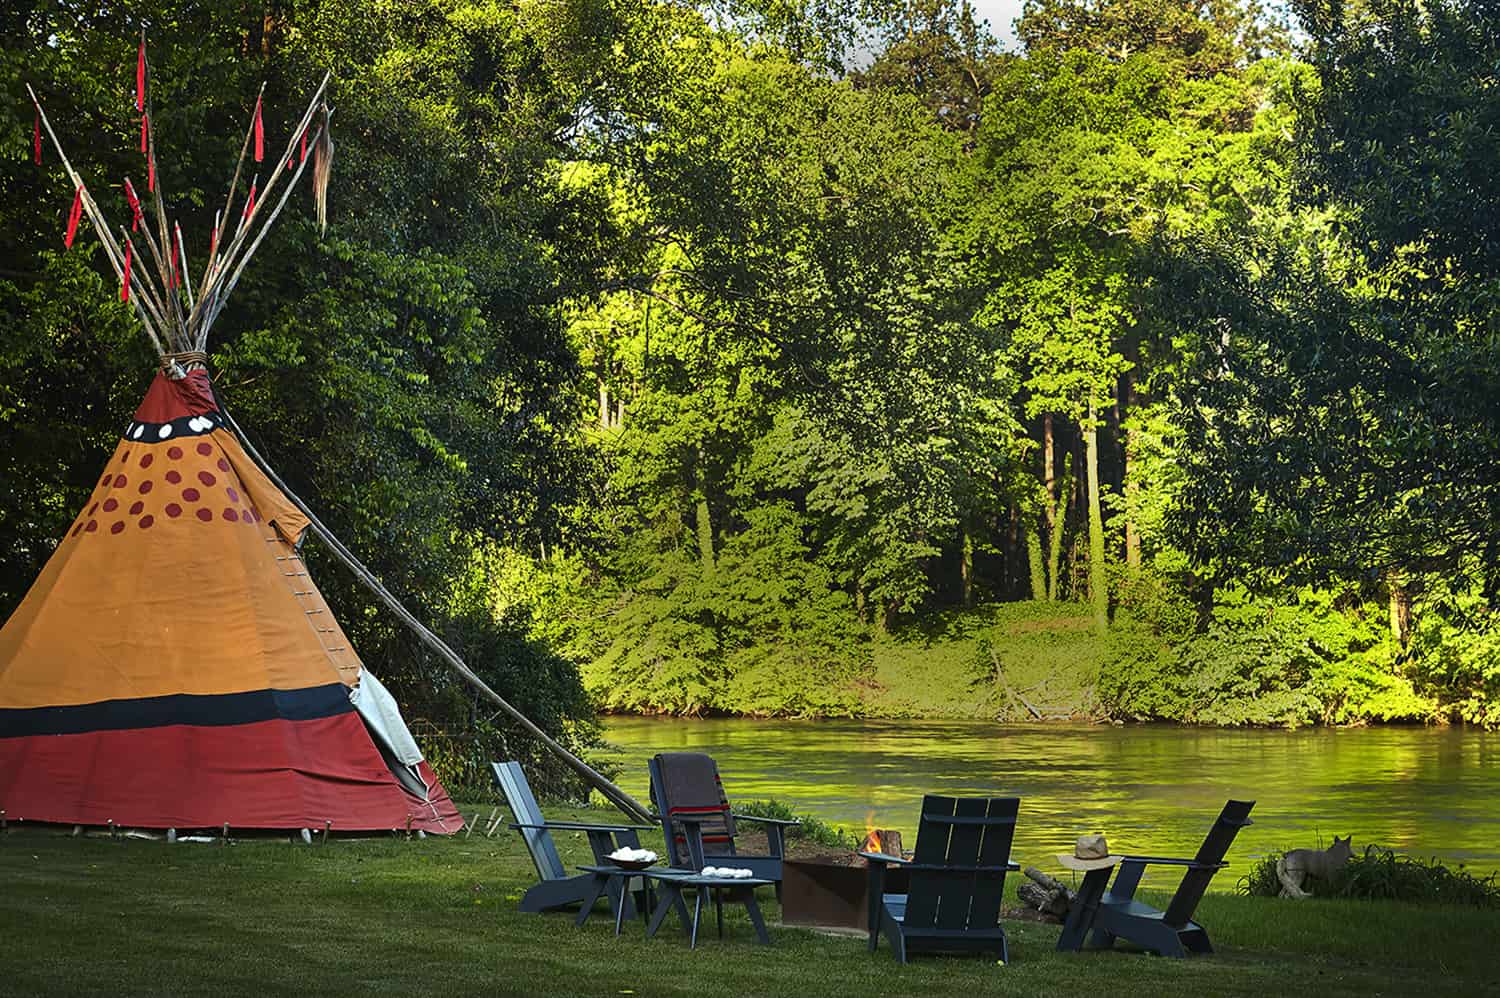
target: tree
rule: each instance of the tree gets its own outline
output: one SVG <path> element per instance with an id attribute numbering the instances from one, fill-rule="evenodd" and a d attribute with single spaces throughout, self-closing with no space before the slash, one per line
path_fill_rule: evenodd
<path id="1" fill-rule="evenodd" d="M 1236 263 L 1244 247 L 1199 256 L 1206 263 L 1181 285 L 1200 302 L 1193 315 L 1202 351 L 1192 373 L 1188 448 L 1197 466 L 1177 516 L 1196 556 L 1262 567 L 1272 579 L 1385 581 L 1398 603 L 1401 590 L 1437 573 L 1478 571 L 1486 593 L 1500 594 L 1500 574 L 1493 569 L 1500 509 L 1500 424 L 1487 400 L 1500 388 L 1492 298 L 1499 257 L 1493 235 L 1500 190 L 1488 165 L 1496 155 L 1496 110 L 1487 96 L 1500 38 L 1486 4 L 1371 3 L 1354 15 L 1335 5 L 1304 5 L 1318 81 L 1302 86 L 1300 173 L 1308 202 L 1305 226 L 1261 226 L 1253 243 L 1262 261 L 1251 269 Z"/>

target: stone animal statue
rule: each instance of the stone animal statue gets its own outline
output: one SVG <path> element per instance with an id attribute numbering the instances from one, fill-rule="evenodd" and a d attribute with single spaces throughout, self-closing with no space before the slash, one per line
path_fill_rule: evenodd
<path id="1" fill-rule="evenodd" d="M 1312 896 L 1302 886 L 1309 875 L 1325 881 L 1346 864 L 1352 856 L 1351 835 L 1341 838 L 1335 837 L 1332 845 L 1325 850 L 1300 849 L 1289 851 L 1276 862 L 1276 874 L 1282 886 L 1279 896 L 1300 899 Z"/>

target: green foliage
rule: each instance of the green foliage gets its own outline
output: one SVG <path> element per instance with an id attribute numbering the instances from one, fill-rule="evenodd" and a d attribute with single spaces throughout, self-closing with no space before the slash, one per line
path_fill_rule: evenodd
<path id="1" fill-rule="evenodd" d="M 1366 615 L 1337 609 L 1326 595 L 1309 593 L 1293 604 L 1277 604 L 1225 592 L 1205 631 L 1170 643 L 1147 632 L 1131 634 L 1123 628 L 1117 655 L 1100 676 L 1100 698 L 1114 714 L 1141 720 L 1156 719 L 1224 725 L 1277 725 L 1291 727 L 1314 723 L 1346 724 L 1367 721 L 1425 720 L 1437 710 L 1434 701 L 1417 693 L 1410 680 L 1394 670 L 1396 650 L 1382 628 Z"/>
<path id="2" fill-rule="evenodd" d="M 1425 860 L 1372 847 L 1353 857 L 1330 878 L 1307 877 L 1302 888 L 1317 898 L 1341 898 L 1365 901 L 1392 901 L 1469 906 L 1491 909 L 1500 908 L 1500 875 L 1477 876 L 1460 865 L 1451 868 L 1435 859 Z M 1283 889 L 1275 870 L 1281 854 L 1272 853 L 1260 859 L 1239 882 L 1240 892 L 1253 896 L 1277 897 Z"/>
<path id="3" fill-rule="evenodd" d="M 733 809 L 736 814 L 799 821 L 799 825 L 787 828 L 785 833 L 788 840 L 798 840 L 838 850 L 853 850 L 859 848 L 864 837 L 843 827 L 832 825 L 813 815 L 795 810 L 787 804 L 774 799 L 734 802 Z M 747 830 L 756 828 L 755 823 L 745 823 L 742 827 Z"/>

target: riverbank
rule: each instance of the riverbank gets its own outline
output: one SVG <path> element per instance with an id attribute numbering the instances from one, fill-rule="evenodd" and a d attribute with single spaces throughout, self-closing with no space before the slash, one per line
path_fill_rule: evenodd
<path id="1" fill-rule="evenodd" d="M 768 892 L 762 902 L 772 926 L 773 946 L 760 947 L 735 911 L 726 915 L 728 938 L 707 937 L 694 952 L 669 928 L 651 941 L 633 924 L 618 940 L 603 912 L 579 929 L 568 915 L 522 915 L 516 901 L 535 876 L 519 837 L 504 829 L 492 839 L 353 840 L 312 847 L 248 840 L 231 847 L 86 839 L 15 830 L 0 839 L 0 882 L 6 887 L 0 922 L 7 944 L 0 995 L 324 994 L 689 995 L 915 996 L 1142 992 L 1158 995 L 1474 995 L 1500 987 L 1490 948 L 1500 929 L 1500 913 L 1375 903 L 1305 902 L 1209 895 L 1198 909 L 1220 952 L 1209 958 L 1170 962 L 1128 952 L 1056 954 L 1056 926 L 1010 921 L 1012 964 L 1002 967 L 981 958 L 932 958 L 897 966 L 885 948 L 872 957 L 862 941 L 778 927 L 779 912 Z M 588 846 L 579 836 L 563 835 L 557 840 L 566 864 L 585 862 Z M 618 814 L 547 807 L 549 817 L 618 820 Z"/>
<path id="2" fill-rule="evenodd" d="M 1122 610 L 1105 633 L 1096 632 L 1090 610 L 1082 604 L 1039 601 L 1000 603 L 929 614 L 889 633 L 854 632 L 835 646 L 770 644 L 743 649 L 714 668 L 670 645 L 652 646 L 648 663 L 618 652 L 585 660 L 582 675 L 593 698 L 606 712 L 771 717 L 978 719 L 1006 722 L 1087 721 L 1164 721 L 1181 724 L 1244 727 L 1354 726 L 1383 723 L 1432 723 L 1460 717 L 1374 620 L 1347 613 L 1310 594 L 1303 601 L 1271 610 L 1246 598 L 1224 600 L 1203 629 L 1183 607 L 1132 616 Z"/>

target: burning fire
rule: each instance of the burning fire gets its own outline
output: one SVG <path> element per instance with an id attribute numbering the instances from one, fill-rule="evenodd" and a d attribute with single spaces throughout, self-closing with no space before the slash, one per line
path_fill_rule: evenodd
<path id="1" fill-rule="evenodd" d="M 865 823 L 866 835 L 860 850 L 866 852 L 882 852 L 882 844 L 878 830 L 874 823 L 875 812 L 872 808 L 865 816 Z"/>

